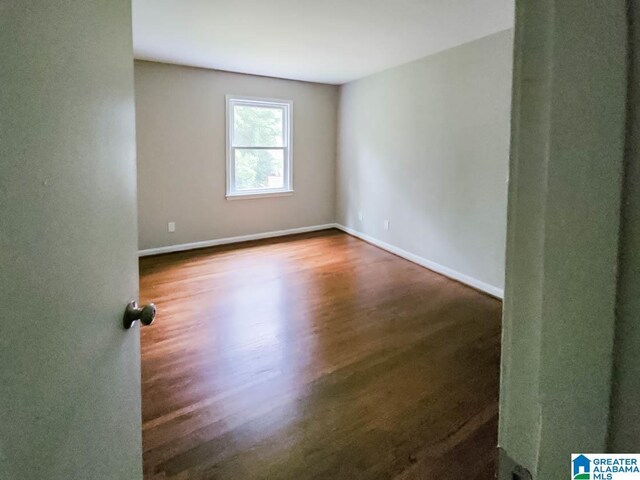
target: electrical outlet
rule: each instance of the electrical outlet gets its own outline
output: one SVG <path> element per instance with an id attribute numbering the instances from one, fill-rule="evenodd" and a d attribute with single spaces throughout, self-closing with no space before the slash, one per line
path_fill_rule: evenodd
<path id="1" fill-rule="evenodd" d="M 358 212 L 358 219 L 361 223 L 363 220 L 364 216 L 362 212 Z"/>
<path id="2" fill-rule="evenodd" d="M 390 221 L 387 219 L 385 219 L 383 223 L 383 225 L 384 229 L 388 231 L 390 228 Z"/>
<path id="3" fill-rule="evenodd" d="M 176 226 L 175 222 L 168 222 L 168 232 L 171 233 L 175 232 L 176 228 Z"/>

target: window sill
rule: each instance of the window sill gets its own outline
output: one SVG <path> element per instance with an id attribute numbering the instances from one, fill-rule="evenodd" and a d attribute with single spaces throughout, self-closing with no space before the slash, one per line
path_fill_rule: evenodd
<path id="1" fill-rule="evenodd" d="M 293 195 L 294 191 L 292 190 L 288 190 L 286 191 L 267 192 L 261 193 L 243 193 L 227 194 L 226 197 L 227 200 L 234 200 L 255 199 L 269 197 L 274 197 L 289 196 Z"/>

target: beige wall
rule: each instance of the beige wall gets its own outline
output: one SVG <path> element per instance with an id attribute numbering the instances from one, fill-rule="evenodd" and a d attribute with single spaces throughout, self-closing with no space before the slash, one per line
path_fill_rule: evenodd
<path id="1" fill-rule="evenodd" d="M 145 249 L 330 223 L 334 221 L 335 203 L 335 129 L 339 87 L 140 61 L 135 61 L 135 78 L 138 172 L 139 247 Z M 225 200 L 225 94 L 233 94 L 293 100 L 293 184 L 295 191 L 293 196 L 235 200 Z M 168 233 L 167 224 L 171 221 L 176 222 L 176 233 Z"/>
<path id="2" fill-rule="evenodd" d="M 496 293 L 503 289 L 504 270 L 512 60 L 512 30 L 508 30 L 345 85 L 341 89 L 339 120 L 337 174 L 337 219 L 339 223 L 394 246 L 474 280 L 476 284 Z M 390 230 L 383 229 L 384 219 L 390 220 Z"/>

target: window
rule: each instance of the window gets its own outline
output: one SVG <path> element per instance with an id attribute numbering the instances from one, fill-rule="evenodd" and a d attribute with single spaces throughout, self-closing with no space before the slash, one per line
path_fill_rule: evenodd
<path id="1" fill-rule="evenodd" d="M 291 123 L 292 101 L 227 96 L 227 198 L 252 197 L 267 195 L 283 195 L 292 193 L 291 142 Z"/>

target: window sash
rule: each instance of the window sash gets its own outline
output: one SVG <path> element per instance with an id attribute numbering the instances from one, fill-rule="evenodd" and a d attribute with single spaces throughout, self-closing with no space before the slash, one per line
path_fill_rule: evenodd
<path id="1" fill-rule="evenodd" d="M 233 147 L 229 148 L 231 152 L 230 157 L 231 167 L 228 174 L 231 188 L 228 188 L 227 195 L 249 195 L 270 192 L 286 192 L 291 191 L 290 180 L 290 162 L 288 161 L 289 149 L 286 147 Z M 237 189 L 235 180 L 236 166 L 235 154 L 236 150 L 279 150 L 283 151 L 283 187 L 266 187 L 251 189 Z"/>
<path id="2" fill-rule="evenodd" d="M 230 128 L 231 146 L 237 148 L 262 148 L 266 149 L 271 148 L 286 148 L 288 145 L 288 138 L 289 106 L 281 104 L 269 104 L 262 102 L 234 101 L 230 104 L 231 111 Z M 241 144 L 235 142 L 235 107 L 237 106 L 277 109 L 282 110 L 282 144 L 271 147 L 266 145 L 252 144 Z"/>
<path id="3" fill-rule="evenodd" d="M 292 102 L 266 99 L 239 98 L 227 96 L 227 189 L 226 187 L 227 197 L 236 197 L 285 193 L 293 192 L 292 177 L 291 132 Z M 259 145 L 247 145 L 235 144 L 235 106 L 278 108 L 282 110 L 283 133 L 282 138 L 284 145 L 275 146 Z M 267 187 L 252 189 L 236 189 L 236 150 L 283 150 L 283 188 L 271 188 Z"/>

